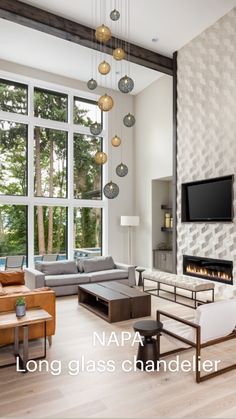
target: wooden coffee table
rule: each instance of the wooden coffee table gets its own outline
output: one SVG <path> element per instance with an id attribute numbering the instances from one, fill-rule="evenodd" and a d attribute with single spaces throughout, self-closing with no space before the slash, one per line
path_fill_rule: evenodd
<path id="1" fill-rule="evenodd" d="M 36 308 L 34 309 L 26 310 L 26 315 L 18 319 L 15 312 L 6 312 L 0 314 L 0 331 L 3 329 L 14 328 L 14 337 L 15 335 L 14 344 L 14 353 L 16 360 L 18 357 L 20 367 L 23 372 L 27 372 L 26 364 L 28 360 L 28 330 L 30 325 L 40 323 L 44 323 L 44 352 L 42 356 L 33 359 L 33 360 L 44 359 L 46 356 L 46 322 L 52 320 L 52 316 L 46 311 L 40 308 Z M 21 357 L 19 353 L 19 329 L 21 326 L 23 329 L 23 356 Z M 8 364 L 0 365 L 0 368 L 3 368 L 11 366 L 16 365 L 16 362 Z"/>
<path id="2" fill-rule="evenodd" d="M 78 288 L 78 296 L 79 304 L 110 323 L 122 321 L 140 317 L 150 316 L 151 312 L 151 296 L 147 294 L 116 281 L 109 281 L 93 284 L 80 285 Z"/>

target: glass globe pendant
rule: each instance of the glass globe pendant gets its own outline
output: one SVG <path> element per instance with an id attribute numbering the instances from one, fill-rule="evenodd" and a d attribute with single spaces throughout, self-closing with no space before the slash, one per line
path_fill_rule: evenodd
<path id="1" fill-rule="evenodd" d="M 87 85 L 88 89 L 93 90 L 95 90 L 97 88 L 97 84 L 96 79 L 95 81 L 92 77 L 87 83 Z"/>
<path id="2" fill-rule="evenodd" d="M 97 41 L 105 43 L 109 41 L 111 39 L 112 33 L 111 35 L 111 30 L 106 26 L 103 23 L 101 26 L 97 27 L 95 32 L 95 36 L 97 40 Z"/>
<path id="3" fill-rule="evenodd" d="M 105 185 L 103 190 L 105 197 L 109 199 L 113 199 L 117 197 L 119 194 L 119 186 L 111 181 L 109 183 Z"/>
<path id="4" fill-rule="evenodd" d="M 120 16 L 120 12 L 117 10 L 115 9 L 111 11 L 110 16 L 110 17 L 112 21 L 116 21 L 119 20 Z"/>
<path id="5" fill-rule="evenodd" d="M 118 86 L 119 90 L 123 93 L 129 93 L 133 90 L 134 86 L 134 82 L 133 82 L 132 78 L 131 78 L 126 75 L 127 76 L 122 77 L 119 81 Z"/>
<path id="6" fill-rule="evenodd" d="M 99 109 L 105 112 L 110 111 L 112 108 L 114 104 L 112 97 L 106 94 L 102 96 L 101 96 L 98 101 L 98 105 Z"/>
<path id="7" fill-rule="evenodd" d="M 102 165 L 106 163 L 107 161 L 107 154 L 103 152 L 99 151 L 98 151 L 95 156 L 95 161 L 98 165 Z"/>
<path id="8" fill-rule="evenodd" d="M 123 119 L 123 122 L 126 127 L 130 128 L 134 126 L 136 121 L 134 116 L 132 114 L 128 113 Z"/>
<path id="9" fill-rule="evenodd" d="M 96 122 L 90 125 L 90 131 L 92 135 L 96 136 L 100 134 L 101 134 L 102 130 L 102 125 L 100 123 Z"/>
<path id="10" fill-rule="evenodd" d="M 116 48 L 113 52 L 113 58 L 118 61 L 120 61 L 124 59 L 125 57 L 125 51 L 121 48 Z"/>
<path id="11" fill-rule="evenodd" d="M 111 68 L 110 64 L 108 62 L 104 61 L 100 63 L 98 67 L 98 69 L 99 73 L 103 75 L 107 75 L 110 72 Z"/>
<path id="12" fill-rule="evenodd" d="M 128 173 L 128 168 L 125 164 L 121 163 L 121 164 L 117 166 L 116 170 L 116 174 L 120 177 L 125 177 Z"/>
<path id="13" fill-rule="evenodd" d="M 112 138 L 112 141 L 111 139 L 112 146 L 117 147 L 119 147 L 121 143 L 121 138 L 116 135 Z"/>

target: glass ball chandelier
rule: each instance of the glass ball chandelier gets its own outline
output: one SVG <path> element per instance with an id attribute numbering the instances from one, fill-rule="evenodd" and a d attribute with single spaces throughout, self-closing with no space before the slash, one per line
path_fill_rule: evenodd
<path id="1" fill-rule="evenodd" d="M 90 125 L 90 131 L 92 135 L 96 136 L 100 134 L 101 134 L 102 130 L 102 125 L 100 123 L 96 122 Z"/>
<path id="2" fill-rule="evenodd" d="M 125 52 L 123 48 L 116 48 L 113 52 L 113 58 L 118 61 L 120 61 L 124 59 L 125 57 Z"/>
<path id="3" fill-rule="evenodd" d="M 121 138 L 119 136 L 115 135 L 112 139 L 111 142 L 113 147 L 119 147 L 121 143 Z"/>
<path id="4" fill-rule="evenodd" d="M 112 33 L 111 35 L 111 30 L 106 26 L 103 23 L 102 25 L 97 27 L 95 32 L 95 36 L 97 40 L 97 41 L 105 43 L 109 41 L 111 39 Z"/>
<path id="5" fill-rule="evenodd" d="M 103 75 L 107 75 L 110 72 L 111 68 L 110 64 L 104 60 L 104 61 L 99 64 L 98 69 L 99 73 Z"/>
<path id="6" fill-rule="evenodd" d="M 118 21 L 120 17 L 120 12 L 117 10 L 115 9 L 111 11 L 110 16 L 111 20 L 114 21 Z"/>
<path id="7" fill-rule="evenodd" d="M 98 151 L 95 156 L 95 161 L 98 165 L 102 165 L 106 163 L 107 161 L 107 154 L 101 151 Z"/>
<path id="8" fill-rule="evenodd" d="M 109 199 L 113 199 L 117 197 L 119 194 L 119 186 L 115 183 L 111 181 L 105 185 L 103 190 L 105 197 Z"/>
<path id="9" fill-rule="evenodd" d="M 113 108 L 114 102 L 111 96 L 110 96 L 106 94 L 102 96 L 101 96 L 98 101 L 98 105 L 99 109 L 105 112 L 107 112 L 111 110 Z"/>
<path id="10" fill-rule="evenodd" d="M 120 177 L 125 177 L 128 173 L 128 167 L 124 164 L 122 163 L 118 165 L 116 169 L 116 174 Z"/>
<path id="11" fill-rule="evenodd" d="M 95 81 L 92 77 L 87 83 L 87 86 L 89 90 L 95 90 L 97 88 L 97 84 L 96 79 Z"/>
<path id="12" fill-rule="evenodd" d="M 134 86 L 134 82 L 133 82 L 132 78 L 131 78 L 126 75 L 120 79 L 118 85 L 119 90 L 123 93 L 129 93 L 133 90 Z"/>
<path id="13" fill-rule="evenodd" d="M 134 126 L 136 121 L 134 116 L 130 113 L 129 113 L 123 118 L 123 122 L 126 127 L 130 128 Z"/>

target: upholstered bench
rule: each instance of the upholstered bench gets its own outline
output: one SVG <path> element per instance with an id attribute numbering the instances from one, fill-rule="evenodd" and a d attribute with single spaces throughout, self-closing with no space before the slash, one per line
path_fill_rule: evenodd
<path id="1" fill-rule="evenodd" d="M 192 308 L 196 309 L 199 304 L 203 304 L 207 302 L 214 302 L 214 290 L 215 286 L 214 282 L 202 280 L 202 279 L 184 275 L 177 275 L 160 271 L 150 270 L 145 270 L 143 273 L 143 290 L 151 294 Z M 211 291 L 211 300 L 204 301 L 197 299 L 197 293 L 206 291 Z M 151 281 L 157 283 L 156 288 L 152 289 L 145 289 L 145 280 Z M 180 289 L 191 292 L 191 298 L 187 295 L 177 293 L 177 289 Z M 192 300 L 194 302 L 194 306 L 187 304 L 183 302 L 183 298 Z M 174 299 L 168 298 L 164 295 L 160 294 L 160 291 L 173 295 Z M 181 296 L 181 300 L 177 301 L 177 296 Z M 164 286 L 168 286 L 168 289 L 162 287 Z M 173 290 L 169 288 L 169 287 L 173 287 Z"/>

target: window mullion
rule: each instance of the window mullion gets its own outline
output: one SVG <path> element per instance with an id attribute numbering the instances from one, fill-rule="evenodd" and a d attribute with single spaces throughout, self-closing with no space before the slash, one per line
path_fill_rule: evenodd
<path id="1" fill-rule="evenodd" d="M 67 188 L 68 206 L 68 227 L 67 225 L 68 231 L 67 235 L 68 245 L 68 258 L 73 260 L 74 250 L 74 210 L 73 206 L 74 190 L 74 162 L 73 141 L 74 137 L 73 132 L 73 113 L 74 101 L 73 96 L 71 93 L 68 97 L 68 120 L 69 124 L 68 139 L 68 170 Z"/>
<path id="2" fill-rule="evenodd" d="M 29 114 L 28 137 L 28 148 L 27 152 L 28 160 L 28 197 L 29 201 L 28 210 L 28 228 L 27 232 L 28 254 L 28 265 L 30 268 L 34 267 L 34 234 L 31 233 L 34 232 L 34 127 L 33 123 L 34 107 L 34 90 L 33 85 L 30 84 L 28 90 L 28 110 Z"/>

